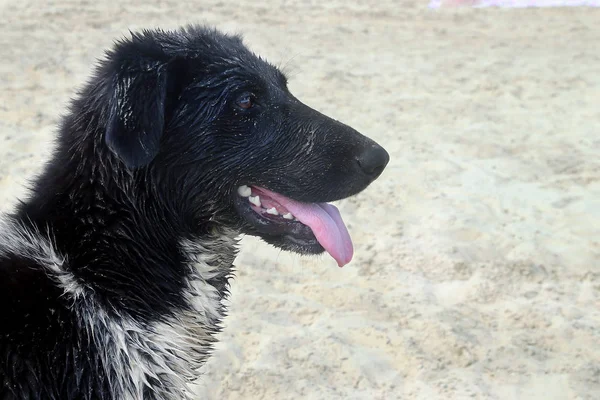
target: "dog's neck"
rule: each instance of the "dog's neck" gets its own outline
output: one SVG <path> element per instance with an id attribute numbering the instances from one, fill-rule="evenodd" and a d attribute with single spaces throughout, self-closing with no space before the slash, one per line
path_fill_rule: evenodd
<path id="1" fill-rule="evenodd" d="M 235 231 L 221 227 L 207 215 L 190 215 L 191 211 L 176 204 L 169 204 L 156 190 L 153 180 L 142 173 L 135 173 L 124 168 L 101 140 L 103 119 L 101 110 L 84 111 L 77 117 L 67 117 L 63 124 L 70 125 L 62 132 L 69 132 L 70 136 L 60 138 L 54 157 L 58 158 L 38 179 L 33 190 L 37 195 L 19 207 L 16 217 L 36 230 L 49 233 L 57 251 L 68 257 L 65 266 L 83 286 L 91 289 L 98 298 L 112 308 L 125 311 L 136 317 L 145 319 L 171 313 L 174 308 L 187 306 L 182 292 L 190 272 L 190 249 L 195 249 L 194 257 L 209 261 L 209 268 L 224 269 L 211 284 L 224 291 L 232 260 L 220 260 L 217 255 L 222 253 L 235 254 Z M 203 255 L 196 254 L 202 248 Z"/>
<path id="2" fill-rule="evenodd" d="M 65 298 L 92 347 L 100 349 L 97 362 L 111 376 L 110 389 L 114 398 L 131 399 L 143 398 L 150 389 L 158 398 L 171 399 L 192 397 L 187 384 L 197 377 L 198 369 L 207 358 L 221 319 L 225 313 L 222 301 L 228 294 L 228 284 L 237 250 L 238 232 L 217 223 L 209 218 L 182 216 L 180 210 L 154 196 L 151 182 L 121 169 L 111 174 L 103 165 L 89 164 L 85 154 L 89 149 L 80 147 L 76 153 L 61 143 L 55 156 L 63 158 L 62 162 L 53 162 L 34 185 L 35 196 L 21 205 L 14 216 L 21 228 L 20 238 L 31 237 L 31 245 L 37 248 L 41 242 L 47 245 L 40 250 L 51 253 L 56 262 L 51 265 L 43 261 L 38 264 L 64 293 L 61 297 Z M 93 159 L 110 162 L 95 155 Z"/>

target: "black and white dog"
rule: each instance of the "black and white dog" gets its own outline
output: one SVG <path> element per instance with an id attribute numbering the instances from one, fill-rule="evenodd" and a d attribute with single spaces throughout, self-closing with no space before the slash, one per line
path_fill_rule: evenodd
<path id="1" fill-rule="evenodd" d="M 356 194 L 367 187 L 384 169 L 390 157 L 382 147 L 349 127 L 327 117 L 301 103 L 288 91 L 284 74 L 249 51 L 239 38 L 201 27 L 190 27 L 173 32 L 145 31 L 117 44 L 73 103 L 61 125 L 55 154 L 32 188 L 31 197 L 5 218 L 0 228 L 0 399 L 179 399 L 192 397 L 189 387 L 208 355 L 225 312 L 222 300 L 226 297 L 239 234 L 253 234 L 280 248 L 306 254 L 329 252 L 341 267 L 352 258 L 352 243 L 337 208 L 326 203 Z"/>

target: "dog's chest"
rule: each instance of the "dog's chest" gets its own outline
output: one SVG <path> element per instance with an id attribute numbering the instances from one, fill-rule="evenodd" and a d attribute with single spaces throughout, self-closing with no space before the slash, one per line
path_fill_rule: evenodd
<path id="1" fill-rule="evenodd" d="M 98 333 L 95 337 L 96 347 L 103 350 L 104 354 L 99 355 L 115 379 L 111 384 L 115 398 L 130 399 L 152 398 L 167 399 L 178 399 L 193 398 L 187 385 L 199 377 L 199 369 L 205 362 L 215 340 L 213 336 L 219 329 L 218 325 L 224 313 L 223 298 L 227 293 L 227 279 L 230 275 L 235 252 L 235 240 L 233 235 L 222 235 L 217 239 L 201 241 L 183 241 L 181 247 L 188 260 L 189 272 L 184 282 L 182 295 L 185 299 L 185 306 L 173 310 L 172 314 L 148 324 L 142 324 L 130 318 L 125 317 L 116 319 L 103 314 L 89 315 L 86 319 L 94 325 L 93 329 Z"/>

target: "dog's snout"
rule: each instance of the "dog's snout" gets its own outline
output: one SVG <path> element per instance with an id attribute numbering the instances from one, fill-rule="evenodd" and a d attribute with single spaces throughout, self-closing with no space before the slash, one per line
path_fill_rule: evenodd
<path id="1" fill-rule="evenodd" d="M 368 176 L 374 179 L 381 174 L 389 161 L 389 154 L 385 149 L 377 144 L 372 144 L 365 149 L 356 159 L 362 171 Z"/>

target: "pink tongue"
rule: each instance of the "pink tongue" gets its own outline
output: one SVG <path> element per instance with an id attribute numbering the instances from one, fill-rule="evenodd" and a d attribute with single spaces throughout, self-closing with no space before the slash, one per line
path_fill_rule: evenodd
<path id="1" fill-rule="evenodd" d="M 351 261 L 353 254 L 353 246 L 350 236 L 338 210 L 335 206 L 325 203 L 302 203 L 288 198 L 282 195 L 260 188 L 259 190 L 264 192 L 270 197 L 282 205 L 298 219 L 302 223 L 310 227 L 317 240 L 321 245 L 337 262 L 339 267 L 342 267 Z"/>

